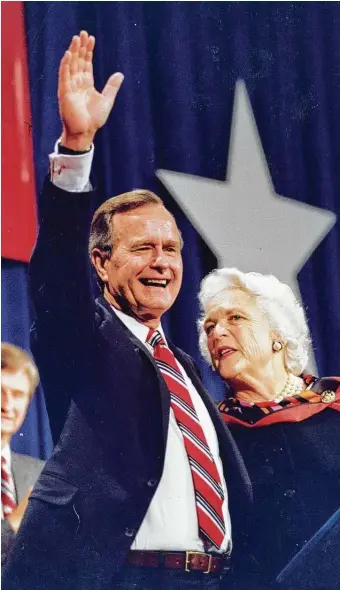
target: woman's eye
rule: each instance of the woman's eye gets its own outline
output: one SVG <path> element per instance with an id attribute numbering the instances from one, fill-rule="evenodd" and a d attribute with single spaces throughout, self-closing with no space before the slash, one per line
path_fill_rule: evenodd
<path id="1" fill-rule="evenodd" d="M 210 324 L 206 326 L 205 329 L 206 334 L 209 335 L 212 331 L 214 327 L 214 325 L 212 324 Z"/>
<path id="2" fill-rule="evenodd" d="M 238 314 L 233 314 L 231 317 L 232 320 L 240 320 L 241 318 L 242 317 Z"/>

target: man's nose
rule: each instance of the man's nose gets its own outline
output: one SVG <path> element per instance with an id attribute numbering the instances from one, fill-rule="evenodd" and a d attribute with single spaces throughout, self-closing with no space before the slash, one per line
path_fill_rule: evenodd
<path id="1" fill-rule="evenodd" d="M 151 266 L 154 267 L 163 268 L 167 268 L 169 265 L 169 259 L 166 251 L 165 251 L 161 248 L 157 248 L 154 253 L 154 255 L 151 262 Z"/>
<path id="2" fill-rule="evenodd" d="M 2 388 L 1 393 L 1 409 L 7 411 L 12 408 L 13 402 L 13 397 L 10 391 L 5 388 Z"/>

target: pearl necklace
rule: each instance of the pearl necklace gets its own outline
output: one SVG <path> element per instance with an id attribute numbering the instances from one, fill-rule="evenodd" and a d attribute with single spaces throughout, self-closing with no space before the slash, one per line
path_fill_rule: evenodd
<path id="1" fill-rule="evenodd" d="M 287 378 L 285 384 L 283 388 L 279 393 L 273 400 L 278 403 L 287 397 L 292 397 L 292 396 L 300 394 L 303 390 L 305 386 L 303 379 L 292 374 L 293 373 L 288 373 Z"/>

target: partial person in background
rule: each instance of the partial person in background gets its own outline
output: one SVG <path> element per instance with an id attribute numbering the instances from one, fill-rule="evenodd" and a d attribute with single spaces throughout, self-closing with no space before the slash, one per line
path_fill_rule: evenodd
<path id="1" fill-rule="evenodd" d="M 256 543 L 254 543 L 256 561 L 261 565 L 261 588 L 265 586 L 265 575 L 270 588 L 280 571 L 340 506 L 340 381 L 337 377 L 318 377 L 302 374 L 307 366 L 309 338 L 304 312 L 290 288 L 273 276 L 225 268 L 211 272 L 202 282 L 199 298 L 203 314 L 199 322 L 200 346 L 203 355 L 227 384 L 226 398 L 219 405 L 220 414 L 230 429 L 243 456 L 253 484 L 255 507 L 257 511 Z M 334 587 L 325 579 L 309 589 L 322 588 L 329 590 Z"/>
<path id="2" fill-rule="evenodd" d="M 1 551 L 2 563 L 5 562 L 26 509 L 30 493 L 42 469 L 44 462 L 32 457 L 13 452 L 10 447 L 11 438 L 20 428 L 25 418 L 30 401 L 34 393 L 39 381 L 38 371 L 30 356 L 23 350 L 11 344 L 1 343 L 1 350 L 1 489 L 2 518 L 1 529 Z"/>

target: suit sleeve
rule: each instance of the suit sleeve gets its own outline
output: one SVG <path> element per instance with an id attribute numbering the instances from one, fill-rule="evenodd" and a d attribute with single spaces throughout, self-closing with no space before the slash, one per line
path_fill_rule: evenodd
<path id="1" fill-rule="evenodd" d="M 79 193 L 70 193 L 55 186 L 46 178 L 39 204 L 39 231 L 37 241 L 30 264 L 30 281 L 35 317 L 31 332 L 31 346 L 39 369 L 47 405 L 53 437 L 60 432 L 68 410 L 73 391 L 79 391 L 79 387 L 72 387 L 80 374 L 86 380 L 93 339 L 94 323 L 94 301 L 92 292 L 90 264 L 88 254 L 88 239 L 92 215 L 93 192 Z"/>

